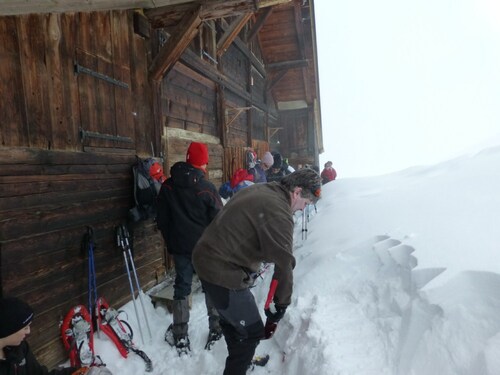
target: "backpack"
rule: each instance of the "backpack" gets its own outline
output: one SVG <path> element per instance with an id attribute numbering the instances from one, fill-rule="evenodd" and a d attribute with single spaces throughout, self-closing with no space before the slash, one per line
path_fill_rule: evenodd
<path id="1" fill-rule="evenodd" d="M 250 169 L 254 168 L 257 162 L 257 156 L 256 152 L 252 149 L 251 148 L 246 151 L 246 168 L 249 169 Z"/>
<path id="2" fill-rule="evenodd" d="M 230 183 L 229 181 L 220 186 L 219 191 L 219 195 L 223 198 L 227 200 L 227 199 L 231 198 L 234 192 L 230 185 Z"/>
<path id="3" fill-rule="evenodd" d="M 136 222 L 156 217 L 157 209 L 157 196 L 162 183 L 165 179 L 161 165 L 155 159 L 151 158 L 142 159 L 136 156 L 136 164 L 132 167 L 133 175 L 133 191 L 135 206 L 129 210 L 129 217 L 131 221 Z"/>

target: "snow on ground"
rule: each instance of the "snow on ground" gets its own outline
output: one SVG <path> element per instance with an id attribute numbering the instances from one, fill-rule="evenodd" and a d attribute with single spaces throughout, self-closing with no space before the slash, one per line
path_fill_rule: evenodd
<path id="1" fill-rule="evenodd" d="M 465 375 L 491 375 L 500 373 L 500 262 L 498 258 L 500 239 L 500 147 L 493 147 L 478 153 L 462 157 L 433 166 L 411 168 L 394 174 L 368 178 L 342 179 L 324 186 L 322 200 L 309 213 L 307 239 L 303 238 L 301 215 L 296 215 L 295 255 L 297 260 L 293 301 L 272 339 L 260 343 L 256 354 L 270 353 L 271 359 L 266 367 L 255 369 L 251 374 L 314 375 Z M 152 340 L 142 345 L 138 331 L 132 302 L 123 307 L 136 334 L 135 341 L 152 359 L 155 367 L 153 374 L 222 374 L 227 351 L 223 339 L 209 352 L 203 349 L 208 331 L 208 326 L 202 293 L 198 290 L 193 295 L 190 329 L 192 353 L 191 357 L 180 357 L 163 341 L 164 333 L 173 318 L 162 306 L 154 308 L 145 294 L 147 313 L 152 330 Z M 135 375 L 144 373 L 144 363 L 134 354 L 123 360 L 107 338 L 96 338 L 96 351 L 114 374 Z M 270 269 L 253 290 L 259 305 L 263 307 L 272 274 Z"/>

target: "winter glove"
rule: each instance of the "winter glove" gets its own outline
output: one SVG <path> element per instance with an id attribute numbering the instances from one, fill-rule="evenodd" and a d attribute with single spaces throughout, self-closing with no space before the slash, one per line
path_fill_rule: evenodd
<path id="1" fill-rule="evenodd" d="M 277 327 L 278 322 L 282 319 L 286 311 L 286 306 L 275 305 L 276 313 L 272 313 L 269 308 L 265 309 L 265 314 L 267 318 L 266 323 L 264 329 L 264 339 L 268 339 L 272 337 Z"/>
<path id="2" fill-rule="evenodd" d="M 264 329 L 264 338 L 265 340 L 269 339 L 273 336 L 278 324 L 277 322 L 272 322 L 267 319 L 266 322 Z"/>
<path id="3" fill-rule="evenodd" d="M 268 321 L 275 323 L 279 322 L 284 316 L 285 312 L 286 312 L 287 306 L 279 305 L 275 305 L 276 312 L 272 313 L 269 308 L 264 310 Z"/>

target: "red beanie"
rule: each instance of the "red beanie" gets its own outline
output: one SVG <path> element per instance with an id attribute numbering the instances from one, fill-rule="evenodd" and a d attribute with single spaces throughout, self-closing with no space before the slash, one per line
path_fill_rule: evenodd
<path id="1" fill-rule="evenodd" d="M 186 162 L 194 166 L 201 166 L 207 164 L 209 160 L 208 149 L 206 145 L 202 143 L 196 142 L 192 142 L 189 146 L 187 151 L 186 158 Z"/>
<path id="2" fill-rule="evenodd" d="M 230 182 L 230 186 L 234 189 L 237 185 L 243 181 L 247 180 L 253 182 L 254 178 L 253 174 L 249 174 L 247 170 L 241 168 L 236 171 L 232 177 Z"/>

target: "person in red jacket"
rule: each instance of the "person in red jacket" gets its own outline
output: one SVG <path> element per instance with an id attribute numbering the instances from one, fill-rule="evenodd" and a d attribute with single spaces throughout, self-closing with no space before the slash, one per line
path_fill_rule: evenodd
<path id="1" fill-rule="evenodd" d="M 336 170 L 332 167 L 332 163 L 333 162 L 329 161 L 325 163 L 323 171 L 321 172 L 322 184 L 325 184 L 336 179 L 337 175 Z"/>

